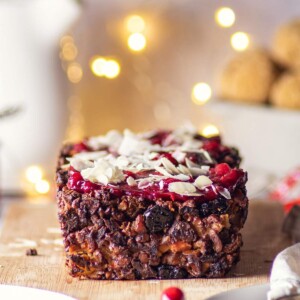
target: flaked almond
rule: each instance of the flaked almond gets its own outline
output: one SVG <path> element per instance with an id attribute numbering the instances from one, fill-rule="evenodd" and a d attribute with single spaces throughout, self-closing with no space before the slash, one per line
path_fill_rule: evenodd
<path id="1" fill-rule="evenodd" d="M 129 176 L 126 181 L 129 186 L 136 186 L 137 184 L 137 183 L 133 177 Z"/>
<path id="2" fill-rule="evenodd" d="M 176 167 L 171 161 L 164 157 L 162 157 L 161 160 L 162 165 L 163 165 L 168 172 L 172 174 L 179 174 L 179 172 Z"/>
<path id="3" fill-rule="evenodd" d="M 174 192 L 178 194 L 185 195 L 192 194 L 196 192 L 196 189 L 194 185 L 190 183 L 184 182 L 173 182 L 169 184 L 168 189 L 170 192 Z"/>
<path id="4" fill-rule="evenodd" d="M 172 176 L 165 168 L 158 166 L 157 167 L 156 165 L 155 170 L 164 175 L 168 177 L 172 177 Z"/>
<path id="5" fill-rule="evenodd" d="M 180 171 L 179 172 L 185 175 L 192 175 L 189 169 L 185 166 L 181 164 L 176 168 Z"/>
<path id="6" fill-rule="evenodd" d="M 190 160 L 191 159 L 185 158 L 185 160 L 186 164 L 189 169 L 194 168 L 199 168 L 199 165 Z"/>
<path id="7" fill-rule="evenodd" d="M 196 167 L 189 168 L 190 171 L 192 175 L 192 176 L 196 177 L 194 176 L 205 175 L 207 174 L 207 171 L 202 169 L 202 168 L 197 167 Z"/>
<path id="8" fill-rule="evenodd" d="M 219 190 L 218 188 L 218 193 L 222 195 L 223 197 L 227 199 L 231 199 L 231 195 L 229 191 L 225 188 L 220 188 Z"/>
<path id="9" fill-rule="evenodd" d="M 212 184 L 212 182 L 209 178 L 209 177 L 202 175 L 201 175 L 197 177 L 194 183 L 195 186 L 200 189 L 204 187 Z"/>
<path id="10" fill-rule="evenodd" d="M 213 163 L 214 162 L 209 153 L 203 149 L 200 149 L 201 153 L 202 153 L 209 163 Z"/>
<path id="11" fill-rule="evenodd" d="M 143 189 L 148 187 L 154 183 L 148 178 L 146 178 L 142 180 L 138 183 L 138 188 Z"/>
<path id="12" fill-rule="evenodd" d="M 183 181 L 188 181 L 190 178 L 188 175 L 180 174 L 176 175 L 173 175 L 172 178 L 177 179 Z"/>

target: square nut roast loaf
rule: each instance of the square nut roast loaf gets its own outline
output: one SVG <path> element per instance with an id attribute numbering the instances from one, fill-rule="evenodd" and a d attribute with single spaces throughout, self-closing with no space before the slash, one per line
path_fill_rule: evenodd
<path id="1" fill-rule="evenodd" d="M 66 264 L 70 274 L 74 277 L 96 279 L 169 279 L 206 277 L 211 278 L 224 276 L 238 261 L 242 242 L 240 231 L 247 217 L 248 205 L 246 190 L 247 173 L 238 168 L 241 160 L 236 149 L 223 145 L 219 136 L 208 138 L 200 135 L 193 128 L 180 128 L 173 131 L 161 130 L 136 134 L 126 129 L 123 134 L 116 131 L 110 131 L 106 135 L 88 138 L 77 144 L 69 144 L 64 146 L 60 154 L 57 170 L 57 198 L 60 225 L 63 233 L 66 256 Z"/>

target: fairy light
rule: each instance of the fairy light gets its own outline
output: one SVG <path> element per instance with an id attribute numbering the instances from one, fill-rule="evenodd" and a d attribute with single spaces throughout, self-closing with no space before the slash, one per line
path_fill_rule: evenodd
<path id="1" fill-rule="evenodd" d="M 202 105 L 206 103 L 211 97 L 212 93 L 211 88 L 207 83 L 201 82 L 196 84 L 195 84 L 192 90 L 192 99 L 194 103 L 198 105 Z"/>
<path id="2" fill-rule="evenodd" d="M 128 42 L 128 47 L 133 51 L 138 52 L 144 50 L 145 46 L 146 48 L 147 41 L 145 36 L 141 33 L 132 33 L 128 38 L 127 44 Z"/>
<path id="3" fill-rule="evenodd" d="M 74 40 L 72 36 L 70 35 L 67 35 L 63 36 L 60 40 L 60 45 L 62 48 L 65 44 L 70 43 L 74 43 Z"/>
<path id="4" fill-rule="evenodd" d="M 119 75 L 120 71 L 120 67 L 119 63 L 115 60 L 108 60 L 105 65 L 105 77 L 106 77 L 110 79 L 116 78 Z"/>
<path id="5" fill-rule="evenodd" d="M 206 126 L 200 131 L 200 134 L 204 136 L 205 137 L 210 137 L 219 135 L 219 129 L 214 125 L 210 124 Z"/>
<path id="6" fill-rule="evenodd" d="M 82 79 L 83 73 L 82 69 L 80 65 L 81 64 L 76 63 L 72 63 L 68 66 L 67 70 L 67 74 L 69 81 L 73 83 L 77 83 Z"/>
<path id="7" fill-rule="evenodd" d="M 35 183 L 35 189 L 37 193 L 42 194 L 47 194 L 50 190 L 50 185 L 48 181 L 44 179 L 40 180 Z"/>
<path id="8" fill-rule="evenodd" d="M 137 33 L 141 32 L 145 30 L 145 22 L 143 18 L 141 16 L 137 15 L 132 15 L 134 16 L 130 16 L 127 20 L 127 30 L 132 33 Z"/>
<path id="9" fill-rule="evenodd" d="M 43 172 L 42 168 L 36 165 L 31 165 L 33 166 L 29 166 L 25 171 L 25 175 L 27 180 L 32 183 L 35 183 L 41 180 L 43 176 Z"/>
<path id="10" fill-rule="evenodd" d="M 247 33 L 243 32 L 237 32 L 233 34 L 232 33 L 231 40 L 231 45 L 234 50 L 239 51 L 243 51 L 247 49 L 249 45 L 250 41 L 249 39 L 249 35 Z"/>
<path id="11" fill-rule="evenodd" d="M 233 10 L 231 8 L 227 7 L 222 7 L 218 9 L 215 14 L 215 19 L 217 23 L 219 26 L 227 28 L 232 26 L 235 22 L 235 14 Z"/>
<path id="12" fill-rule="evenodd" d="M 65 43 L 62 47 L 61 54 L 61 58 L 66 61 L 71 61 L 75 59 L 78 53 L 77 47 L 72 43 Z"/>
<path id="13" fill-rule="evenodd" d="M 99 77 L 101 77 L 105 75 L 105 71 L 106 59 L 101 57 L 95 57 L 91 62 L 90 67 L 93 74 Z"/>
<path id="14" fill-rule="evenodd" d="M 98 77 L 105 77 L 109 79 L 112 79 L 117 77 L 120 73 L 121 69 L 120 65 L 118 61 L 114 59 L 107 59 L 103 57 L 96 57 L 94 58 L 93 58 L 90 64 L 90 67 L 93 74 Z"/>

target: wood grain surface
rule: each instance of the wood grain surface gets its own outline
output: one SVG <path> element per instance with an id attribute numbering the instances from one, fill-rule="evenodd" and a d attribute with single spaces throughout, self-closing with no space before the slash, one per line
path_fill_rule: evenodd
<path id="1" fill-rule="evenodd" d="M 241 261 L 230 273 L 226 278 L 216 279 L 167 280 L 131 281 L 104 281 L 82 280 L 75 279 L 67 275 L 64 265 L 64 254 L 56 214 L 55 203 L 34 204 L 25 201 L 11 204 L 6 212 L 0 238 L 0 283 L 33 287 L 61 292 L 80 300 L 87 299 L 126 299 L 136 300 L 143 299 L 160 299 L 160 294 L 164 288 L 175 285 L 183 289 L 186 296 L 186 300 L 205 299 L 209 296 L 228 290 L 244 286 L 267 283 L 272 261 L 277 253 L 290 244 L 290 240 L 281 233 L 281 228 L 283 217 L 282 209 L 278 204 L 255 200 L 251 202 L 248 220 L 243 231 L 244 245 L 241 256 Z M 38 256 L 25 256 L 26 249 L 33 247 L 38 250 Z"/>

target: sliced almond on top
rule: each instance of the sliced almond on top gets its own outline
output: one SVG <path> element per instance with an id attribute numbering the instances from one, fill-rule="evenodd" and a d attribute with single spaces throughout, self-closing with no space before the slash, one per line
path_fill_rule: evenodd
<path id="1" fill-rule="evenodd" d="M 231 195 L 229 191 L 227 190 L 229 189 L 223 188 L 219 189 L 218 188 L 218 193 L 222 195 L 223 197 L 227 199 L 231 199 Z"/>
<path id="2" fill-rule="evenodd" d="M 173 182 L 169 184 L 168 189 L 170 192 L 174 192 L 178 194 L 185 195 L 192 194 L 196 192 L 196 189 L 194 185 L 190 183 L 184 182 Z"/>
<path id="3" fill-rule="evenodd" d="M 190 160 L 191 159 L 185 158 L 185 161 L 188 168 L 199 168 L 199 165 Z"/>
<path id="4" fill-rule="evenodd" d="M 157 167 L 156 165 L 155 170 L 164 175 L 168 177 L 172 177 L 172 176 L 165 168 L 158 166 Z"/>
<path id="5" fill-rule="evenodd" d="M 136 180 L 132 177 L 130 176 L 129 176 L 126 181 L 129 186 L 136 186 L 137 184 Z"/>
<path id="6" fill-rule="evenodd" d="M 189 169 L 185 166 L 181 164 L 176 168 L 183 174 L 186 175 L 192 175 Z"/>
<path id="7" fill-rule="evenodd" d="M 164 157 L 162 157 L 161 160 L 162 165 L 163 165 L 168 172 L 172 174 L 179 174 L 179 172 L 174 164 L 168 159 Z"/>
<path id="8" fill-rule="evenodd" d="M 202 175 L 201 175 L 197 177 L 194 183 L 195 186 L 200 189 L 204 187 L 212 184 L 212 182 L 209 178 L 209 177 Z"/>
<path id="9" fill-rule="evenodd" d="M 176 174 L 178 175 L 174 175 L 171 177 L 182 181 L 188 181 L 190 178 L 190 176 L 183 174 Z"/>

